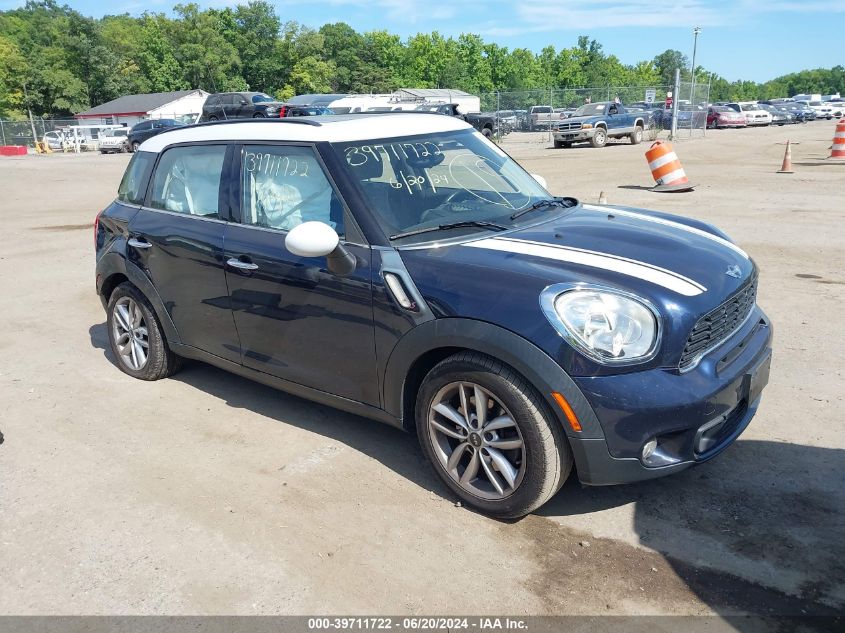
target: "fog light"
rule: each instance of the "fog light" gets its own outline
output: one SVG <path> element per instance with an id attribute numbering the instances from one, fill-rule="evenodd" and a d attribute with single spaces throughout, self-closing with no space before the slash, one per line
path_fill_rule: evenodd
<path id="1" fill-rule="evenodd" d="M 657 447 L 657 440 L 653 438 L 646 443 L 643 447 L 642 452 L 642 460 L 646 461 L 652 456 L 655 451 Z"/>

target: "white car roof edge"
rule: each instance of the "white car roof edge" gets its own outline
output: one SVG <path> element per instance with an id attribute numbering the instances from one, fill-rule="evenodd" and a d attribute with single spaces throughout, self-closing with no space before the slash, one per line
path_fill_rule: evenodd
<path id="1" fill-rule="evenodd" d="M 473 128 L 460 119 L 439 114 L 404 112 L 392 112 L 380 114 L 363 114 L 308 117 L 301 118 L 316 121 L 318 125 L 289 122 L 282 120 L 247 119 L 174 128 L 150 138 L 141 145 L 140 151 L 159 153 L 171 145 L 195 142 L 224 141 L 244 141 L 345 142 L 398 137 L 420 134 L 459 131 Z"/>

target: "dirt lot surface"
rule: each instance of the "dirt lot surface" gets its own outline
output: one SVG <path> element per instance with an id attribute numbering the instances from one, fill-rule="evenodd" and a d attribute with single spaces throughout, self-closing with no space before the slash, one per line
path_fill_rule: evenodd
<path id="1" fill-rule="evenodd" d="M 734 237 L 762 269 L 760 302 L 775 323 L 775 353 L 770 382 L 757 417 L 737 444 L 712 462 L 669 478 L 616 488 L 583 489 L 573 480 L 539 513 L 517 522 L 498 522 L 459 507 L 425 464 L 414 438 L 380 424 L 310 403 L 194 362 L 172 379 L 144 384 L 119 372 L 108 348 L 104 312 L 93 290 L 92 218 L 113 198 L 128 157 L 91 155 L 0 159 L 0 427 L 6 438 L 0 449 L 0 614 L 109 614 L 507 613 L 516 614 L 832 614 L 845 609 L 845 425 L 843 421 L 842 310 L 845 305 L 845 163 L 825 161 L 835 125 L 820 122 L 784 129 L 727 130 L 675 145 L 696 191 L 673 195 L 653 193 L 643 145 L 554 150 L 538 135 L 512 135 L 502 144 L 531 171 L 547 177 L 551 191 L 595 203 L 603 190 L 609 202 L 678 212 L 714 222 Z M 778 175 L 786 138 L 792 138 L 795 174 Z"/>

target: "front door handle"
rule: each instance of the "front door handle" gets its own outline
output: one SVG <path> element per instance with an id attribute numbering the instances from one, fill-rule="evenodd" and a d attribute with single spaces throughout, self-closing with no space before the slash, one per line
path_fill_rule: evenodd
<path id="1" fill-rule="evenodd" d="M 236 258 L 229 258 L 226 263 L 231 267 L 241 270 L 247 270 L 249 271 L 258 269 L 260 267 L 258 265 L 250 262 L 246 262 Z"/>
<path id="2" fill-rule="evenodd" d="M 144 240 L 135 238 L 130 238 L 127 243 L 130 246 L 139 249 L 146 249 L 151 248 L 152 244 Z"/>

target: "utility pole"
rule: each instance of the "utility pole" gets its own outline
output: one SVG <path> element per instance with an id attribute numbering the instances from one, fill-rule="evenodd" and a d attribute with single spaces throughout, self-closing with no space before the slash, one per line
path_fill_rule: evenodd
<path id="1" fill-rule="evenodd" d="M 31 127 L 32 134 L 33 140 L 33 147 L 36 147 L 37 140 L 38 141 L 31 110 L 26 86 L 26 82 L 23 82 L 23 87 L 27 109 L 28 114 Z"/>
<path id="2" fill-rule="evenodd" d="M 695 87 L 696 79 L 695 74 L 696 64 L 697 42 L 698 37 L 701 32 L 701 28 L 697 26 L 693 29 L 694 37 L 694 46 L 692 58 L 691 75 L 691 87 L 690 98 L 691 106 L 695 106 L 694 99 Z"/>

